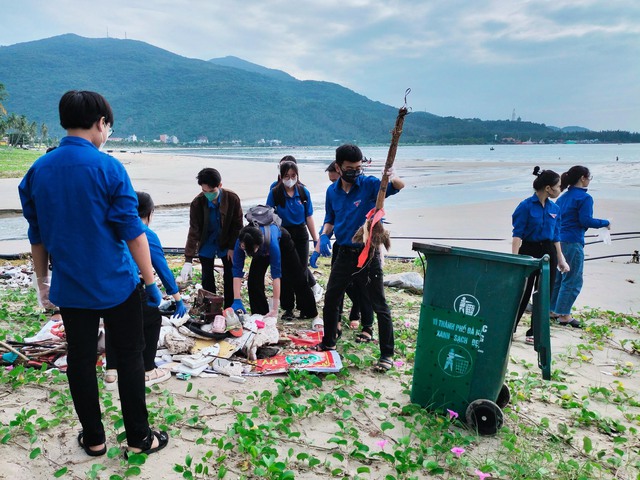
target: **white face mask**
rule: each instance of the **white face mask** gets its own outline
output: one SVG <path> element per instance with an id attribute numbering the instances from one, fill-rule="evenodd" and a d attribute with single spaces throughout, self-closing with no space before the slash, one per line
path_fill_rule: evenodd
<path id="1" fill-rule="evenodd" d="M 285 179 L 284 178 L 283 183 L 287 188 L 291 188 L 296 185 L 297 181 L 297 178 L 293 178 L 291 179 Z"/>
<path id="2" fill-rule="evenodd" d="M 100 151 L 103 151 L 104 148 L 108 139 L 108 135 L 105 139 L 103 134 L 101 131 L 101 137 L 102 141 L 99 148 Z"/>

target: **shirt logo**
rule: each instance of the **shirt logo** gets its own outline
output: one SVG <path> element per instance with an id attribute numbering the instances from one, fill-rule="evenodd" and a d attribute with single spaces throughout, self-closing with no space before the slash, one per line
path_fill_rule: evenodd
<path id="1" fill-rule="evenodd" d="M 555 219 L 557 216 L 557 214 L 551 213 L 550 212 L 550 216 Z"/>
<path id="2" fill-rule="evenodd" d="M 353 203 L 356 208 L 359 207 L 359 206 L 361 202 L 361 200 L 358 200 Z"/>

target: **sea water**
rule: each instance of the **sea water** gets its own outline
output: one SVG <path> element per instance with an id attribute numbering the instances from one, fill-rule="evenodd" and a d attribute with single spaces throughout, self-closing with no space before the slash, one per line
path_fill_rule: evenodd
<path id="1" fill-rule="evenodd" d="M 408 186 L 397 199 L 389 199 L 403 208 L 414 208 L 443 205 L 454 205 L 504 199 L 523 198 L 531 194 L 532 170 L 536 165 L 561 173 L 573 165 L 586 165 L 594 177 L 590 191 L 599 199 L 632 199 L 637 197 L 640 184 L 640 144 L 564 144 L 552 145 L 522 144 L 515 145 L 427 146 L 399 146 L 396 155 L 396 170 Z M 255 147 L 165 148 L 142 150 L 146 154 L 163 154 L 232 159 L 239 161 L 262 161 L 276 164 L 283 155 L 294 155 L 303 169 L 304 164 L 327 165 L 334 159 L 335 146 L 321 147 Z M 153 228 L 158 232 L 179 228 L 188 229 L 188 207 L 165 210 L 160 209 L 155 212 Z M 0 241 L 26 239 L 27 223 L 21 216 L 0 217 Z M 361 146 L 363 154 L 372 161 L 366 173 L 379 175 L 388 153 L 388 145 L 380 146 Z M 318 212 L 323 210 L 322 199 L 314 197 L 314 206 Z"/>

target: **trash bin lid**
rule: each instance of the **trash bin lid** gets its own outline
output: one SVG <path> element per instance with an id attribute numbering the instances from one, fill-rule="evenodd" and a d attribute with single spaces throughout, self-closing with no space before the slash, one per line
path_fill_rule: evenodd
<path id="1" fill-rule="evenodd" d="M 540 267 L 540 260 L 529 256 L 475 249 L 435 244 L 413 242 L 412 249 L 421 253 L 427 256 L 432 255 L 451 255 L 475 258 L 490 261 L 504 262 L 513 264 Z"/>

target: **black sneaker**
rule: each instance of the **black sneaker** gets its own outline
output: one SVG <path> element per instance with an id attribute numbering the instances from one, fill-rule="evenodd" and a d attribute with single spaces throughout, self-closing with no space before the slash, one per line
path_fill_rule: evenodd
<path id="1" fill-rule="evenodd" d="M 291 321 L 295 318 L 292 310 L 286 310 L 282 315 L 281 319 L 284 321 Z"/>

